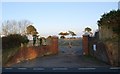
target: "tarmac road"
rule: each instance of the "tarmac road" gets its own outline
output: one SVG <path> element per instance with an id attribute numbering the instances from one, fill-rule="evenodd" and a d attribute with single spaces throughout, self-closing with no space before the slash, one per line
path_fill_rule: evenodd
<path id="1" fill-rule="evenodd" d="M 59 54 L 56 55 L 46 56 L 34 59 L 29 61 L 25 61 L 18 64 L 13 65 L 12 67 L 69 67 L 67 68 L 71 67 L 69 68 L 74 67 L 108 67 L 110 66 L 102 62 L 95 59 L 95 58 L 83 56 L 82 53 L 82 51 L 81 46 L 72 46 L 72 48 L 70 48 L 67 46 L 59 46 Z"/>

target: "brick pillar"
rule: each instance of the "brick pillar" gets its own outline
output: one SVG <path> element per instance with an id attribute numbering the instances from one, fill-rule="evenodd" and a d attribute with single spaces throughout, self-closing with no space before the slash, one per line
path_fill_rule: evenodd
<path id="1" fill-rule="evenodd" d="M 54 36 L 53 35 L 51 42 L 52 43 L 51 46 L 50 50 L 51 50 L 53 54 L 57 54 L 58 52 L 58 37 Z"/>
<path id="2" fill-rule="evenodd" d="M 89 47 L 88 43 L 89 35 L 83 35 L 82 43 L 83 51 L 83 55 L 88 55 L 89 53 Z"/>

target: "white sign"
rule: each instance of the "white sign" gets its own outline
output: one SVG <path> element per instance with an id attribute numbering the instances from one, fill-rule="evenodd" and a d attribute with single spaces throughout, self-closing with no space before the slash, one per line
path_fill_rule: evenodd
<path id="1" fill-rule="evenodd" d="M 96 51 L 96 44 L 93 44 L 93 50 Z"/>

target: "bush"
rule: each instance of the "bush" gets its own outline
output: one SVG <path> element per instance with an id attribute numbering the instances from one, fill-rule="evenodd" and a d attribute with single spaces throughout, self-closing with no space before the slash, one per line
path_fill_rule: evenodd
<path id="1" fill-rule="evenodd" d="M 26 36 L 22 36 L 19 34 L 12 34 L 5 37 L 2 37 L 2 47 L 3 49 L 7 49 L 17 47 L 18 47 L 22 44 L 21 43 L 25 44 L 23 43 L 28 43 L 28 40 Z"/>
<path id="2" fill-rule="evenodd" d="M 59 38 L 64 39 L 65 39 L 65 36 L 62 36 Z"/>
<path id="3" fill-rule="evenodd" d="M 29 42 L 29 41 L 26 35 L 24 35 L 23 37 L 22 35 L 22 39 L 21 43 L 23 43 L 24 44 Z"/>

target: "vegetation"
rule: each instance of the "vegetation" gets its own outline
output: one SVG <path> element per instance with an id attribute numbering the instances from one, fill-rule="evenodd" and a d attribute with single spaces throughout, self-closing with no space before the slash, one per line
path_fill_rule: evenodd
<path id="1" fill-rule="evenodd" d="M 117 10 L 113 10 L 108 13 L 104 13 L 101 17 L 99 21 L 98 19 L 98 26 L 105 26 L 109 28 L 112 28 L 112 31 L 117 34 L 120 35 L 120 10 L 119 9 Z"/>
<path id="2" fill-rule="evenodd" d="M 93 35 L 92 31 L 91 33 L 92 29 L 88 27 L 86 27 L 84 31 L 85 31 L 85 34 L 87 34 L 91 36 Z"/>
<path id="3" fill-rule="evenodd" d="M 22 36 L 19 34 L 10 34 L 10 35 L 3 37 L 2 38 L 2 47 L 3 53 L 3 57 L 2 62 L 3 60 L 3 65 L 8 62 L 9 58 L 12 56 L 20 49 L 21 43 L 25 44 L 29 42 L 29 41 L 25 35 L 23 36 Z"/>
<path id="4" fill-rule="evenodd" d="M 110 62 L 109 63 L 113 66 L 119 66 L 120 59 L 117 58 L 120 56 L 119 53 L 119 45 L 120 41 L 119 43 L 120 37 L 120 10 L 119 9 L 117 10 L 113 10 L 107 13 L 104 13 L 101 17 L 99 21 L 98 19 L 98 25 L 100 28 L 101 36 L 102 40 L 101 40 L 107 48 L 106 47 L 106 51 L 109 52 L 107 54 L 109 58 Z"/>
<path id="5" fill-rule="evenodd" d="M 6 35 L 15 34 L 21 34 L 25 35 L 26 33 L 26 28 L 30 23 L 31 25 L 31 22 L 27 20 L 22 20 L 18 21 L 14 20 L 7 20 L 3 22 L 2 25 L 2 30 L 1 34 L 5 35 L 6 37 Z"/>
<path id="6" fill-rule="evenodd" d="M 91 30 L 91 28 L 87 27 L 85 28 L 85 32 L 90 32 Z"/>
<path id="7" fill-rule="evenodd" d="M 26 44 L 24 43 L 28 43 L 29 40 L 28 40 L 26 36 L 22 36 L 19 34 L 11 34 L 5 37 L 2 37 L 2 48 L 3 50 L 13 48 L 18 47 L 22 44 L 20 43 Z"/>
<path id="8" fill-rule="evenodd" d="M 59 38 L 63 38 L 64 40 L 65 36 L 70 35 L 71 35 L 73 39 L 73 36 L 76 36 L 75 32 L 71 31 L 67 31 L 69 32 L 61 32 L 58 34 L 62 36 Z"/>
<path id="9" fill-rule="evenodd" d="M 72 39 L 74 35 L 75 36 L 77 35 L 72 31 L 68 31 L 69 33 L 72 37 Z"/>
<path id="10" fill-rule="evenodd" d="M 69 33 L 65 32 L 61 32 L 58 34 L 62 36 L 59 38 L 63 38 L 64 40 L 65 36 L 69 35 Z"/>
<path id="11" fill-rule="evenodd" d="M 29 25 L 28 27 L 27 25 L 27 34 L 35 35 L 38 34 L 37 30 L 36 29 L 33 25 Z"/>
<path id="12" fill-rule="evenodd" d="M 64 39 L 65 39 L 65 36 L 62 36 L 59 38 Z"/>
<path id="13" fill-rule="evenodd" d="M 14 20 L 6 20 L 8 21 L 4 21 L 2 24 L 2 26 L 1 35 L 5 35 L 2 37 L 1 36 L 2 42 L 2 51 L 3 49 L 2 53 L 3 51 L 3 55 L 2 58 L 3 56 L 2 62 L 3 60 L 3 65 L 8 62 L 9 58 L 12 56 L 20 49 L 21 43 L 24 44 L 28 43 L 29 41 L 26 35 L 26 28 L 30 23 L 31 25 L 31 22 L 27 20 L 22 20 L 18 21 Z"/>

